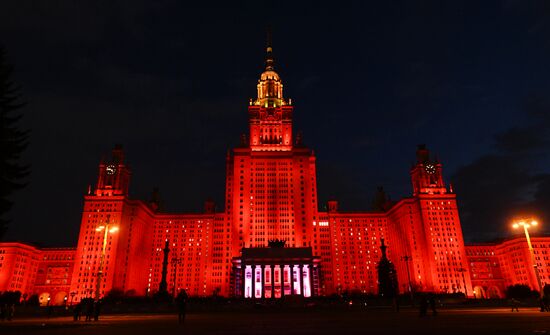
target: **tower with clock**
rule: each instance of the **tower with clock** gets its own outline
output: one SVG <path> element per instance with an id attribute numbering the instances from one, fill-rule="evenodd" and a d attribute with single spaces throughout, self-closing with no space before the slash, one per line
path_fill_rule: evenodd
<path id="1" fill-rule="evenodd" d="M 413 195 L 415 196 L 421 194 L 443 194 L 447 193 L 447 189 L 444 183 L 442 175 L 442 166 L 437 159 L 431 160 L 429 151 L 424 144 L 418 146 L 416 155 L 417 161 L 410 171 L 413 190 Z"/>
<path id="2" fill-rule="evenodd" d="M 102 161 L 99 165 L 99 170 L 97 184 L 95 190 L 95 195 L 100 196 L 127 195 L 128 193 L 129 183 L 131 171 L 124 161 L 124 153 L 121 145 L 116 145 L 112 151 L 112 158 L 108 161 Z"/>

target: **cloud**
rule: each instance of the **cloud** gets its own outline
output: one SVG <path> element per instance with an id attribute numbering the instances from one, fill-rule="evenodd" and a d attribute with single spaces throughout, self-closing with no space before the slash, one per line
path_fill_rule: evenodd
<path id="1" fill-rule="evenodd" d="M 458 169 L 453 178 L 459 201 L 461 217 L 465 236 L 478 241 L 510 236 L 509 222 L 516 216 L 533 215 L 550 224 L 550 159 L 550 99 L 538 96 L 533 96 L 528 99 L 524 109 L 527 119 L 524 125 L 518 125 L 496 134 L 494 138 L 494 151 L 478 158 L 471 163 Z M 542 232 L 550 232 L 546 223 L 542 228 Z"/>

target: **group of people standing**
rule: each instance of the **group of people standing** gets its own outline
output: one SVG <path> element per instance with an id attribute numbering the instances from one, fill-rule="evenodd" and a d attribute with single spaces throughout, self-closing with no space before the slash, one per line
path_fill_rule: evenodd
<path id="1" fill-rule="evenodd" d="M 432 315 L 435 316 L 437 315 L 436 299 L 433 294 L 428 294 L 430 295 L 423 295 L 420 297 L 419 308 L 420 313 L 420 317 L 424 317 L 427 316 L 428 308 L 428 307 L 432 310 Z"/>
<path id="2" fill-rule="evenodd" d="M 11 321 L 13 319 L 15 308 L 15 304 L 13 303 L 6 303 L 2 302 L 1 304 L 0 302 L 0 320 L 4 321 L 5 320 Z"/>
<path id="3" fill-rule="evenodd" d="M 92 321 L 92 317 L 94 321 L 98 321 L 101 311 L 101 305 L 102 303 L 100 299 L 96 301 L 92 298 L 85 298 L 80 301 L 73 309 L 73 317 L 74 321 L 80 321 L 83 313 L 84 313 L 86 322 Z"/>
<path id="4" fill-rule="evenodd" d="M 85 321 L 88 322 L 93 320 L 98 322 L 101 311 L 102 303 L 101 299 L 96 301 L 92 298 L 86 298 L 81 300 L 78 304 L 74 306 L 73 313 L 73 317 L 74 321 L 80 321 L 83 314 L 85 317 Z M 175 300 L 176 305 L 178 310 L 178 320 L 180 324 L 184 323 L 185 319 L 187 306 L 188 296 L 185 290 L 180 290 Z"/>
<path id="5" fill-rule="evenodd" d="M 540 312 L 550 312 L 550 294 L 545 293 L 539 300 L 540 306 Z"/>
<path id="6" fill-rule="evenodd" d="M 545 294 L 541 297 L 539 299 L 540 312 L 550 312 L 550 294 Z M 510 298 L 511 311 L 514 312 L 514 311 L 519 312 L 519 308 L 521 304 L 521 303 L 518 299 L 514 298 L 512 298 L 511 300 Z"/>

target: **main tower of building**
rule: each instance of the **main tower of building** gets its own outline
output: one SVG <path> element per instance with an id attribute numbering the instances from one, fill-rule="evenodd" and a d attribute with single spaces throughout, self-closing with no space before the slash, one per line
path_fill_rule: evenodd
<path id="1" fill-rule="evenodd" d="M 312 242 L 311 222 L 315 219 L 317 208 L 317 194 L 315 157 L 312 151 L 302 146 L 300 138 L 293 139 L 292 119 L 293 109 L 291 101 L 284 98 L 282 80 L 274 68 L 273 49 L 268 41 L 265 65 L 265 69 L 261 75 L 257 85 L 257 98 L 251 99 L 248 107 L 249 121 L 249 137 L 243 136 L 240 147 L 233 149 L 227 158 L 226 197 L 226 214 L 231 223 L 233 245 L 232 250 L 234 256 L 238 256 L 242 248 L 267 246 L 269 240 L 285 240 L 288 247 L 298 247 L 311 246 Z"/>

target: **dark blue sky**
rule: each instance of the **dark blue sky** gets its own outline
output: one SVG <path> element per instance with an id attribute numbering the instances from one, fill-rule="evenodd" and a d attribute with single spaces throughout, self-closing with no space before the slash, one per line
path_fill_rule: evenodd
<path id="1" fill-rule="evenodd" d="M 255 95 L 255 85 L 263 67 L 266 25 L 272 25 L 276 68 L 285 83 L 285 96 L 292 98 L 295 106 L 295 130 L 303 131 L 305 143 L 316 151 L 320 203 L 335 197 L 343 210 L 369 209 L 376 186 L 383 185 L 393 200 L 410 195 L 409 167 L 414 160 L 416 144 L 425 143 L 443 162 L 446 181 L 455 184 L 466 241 L 482 241 L 510 235 L 507 218 L 522 211 L 533 211 L 541 216 L 546 232 L 550 232 L 550 4 L 546 1 L 462 1 L 300 2 L 207 2 L 192 6 L 181 1 L 67 1 L 8 0 L 0 2 L 0 41 L 6 48 L 25 102 L 23 126 L 32 130 L 31 143 L 25 158 L 33 165 L 29 187 L 18 194 L 7 239 L 33 241 L 48 245 L 75 245 L 78 232 L 84 192 L 95 181 L 99 159 L 117 143 L 123 143 L 133 170 L 131 197 L 147 199 L 152 188 L 158 185 L 167 208 L 172 211 L 200 211 L 205 198 L 212 197 L 221 205 L 224 193 L 225 152 L 239 142 L 240 134 L 247 131 L 247 101 Z"/>

